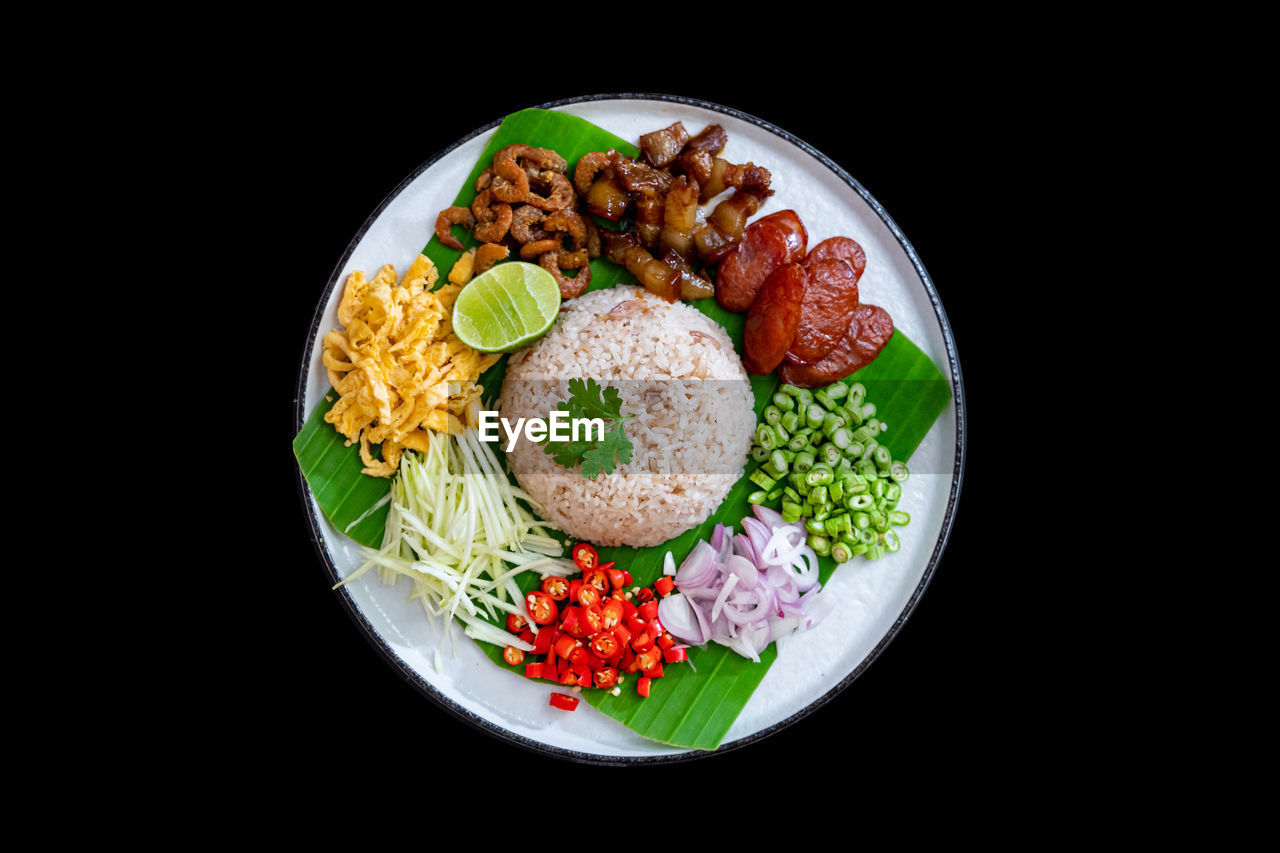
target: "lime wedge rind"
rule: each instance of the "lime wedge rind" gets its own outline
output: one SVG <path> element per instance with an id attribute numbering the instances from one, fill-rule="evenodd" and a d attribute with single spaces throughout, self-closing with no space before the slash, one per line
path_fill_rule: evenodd
<path id="1" fill-rule="evenodd" d="M 505 297 L 504 291 L 495 286 L 491 280 L 487 280 L 482 295 L 492 313 L 496 317 L 504 332 L 503 337 L 507 340 L 517 340 L 529 334 L 523 323 L 514 316 L 514 311 L 507 308 L 511 301 Z"/>
<path id="2" fill-rule="evenodd" d="M 510 352 L 528 345 L 548 331 L 558 316 L 561 298 L 558 285 L 552 275 L 540 266 L 520 261 L 509 261 L 497 265 L 478 276 L 465 286 L 455 300 L 453 314 L 453 329 L 463 344 L 484 352 Z"/>

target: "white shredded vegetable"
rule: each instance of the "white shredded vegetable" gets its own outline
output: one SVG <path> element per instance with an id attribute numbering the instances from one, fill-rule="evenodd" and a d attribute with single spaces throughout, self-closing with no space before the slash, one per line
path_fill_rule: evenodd
<path id="1" fill-rule="evenodd" d="M 569 576 L 578 570 L 571 560 L 562 558 L 562 544 L 545 531 L 554 528 L 530 511 L 540 509 L 528 495 L 512 484 L 488 445 L 480 440 L 473 428 L 458 434 L 432 433 L 427 452 L 405 451 L 386 500 L 390 501 L 382 546 L 378 549 L 363 547 L 364 563 L 335 586 L 347 584 L 375 568 L 385 584 L 407 577 L 412 584 L 409 599 L 419 601 L 429 616 L 444 618 L 447 627 L 457 618 L 467 636 L 499 645 L 511 645 L 529 652 L 533 646 L 505 629 L 505 613 L 528 616 L 515 576 L 531 569 L 543 575 Z"/>

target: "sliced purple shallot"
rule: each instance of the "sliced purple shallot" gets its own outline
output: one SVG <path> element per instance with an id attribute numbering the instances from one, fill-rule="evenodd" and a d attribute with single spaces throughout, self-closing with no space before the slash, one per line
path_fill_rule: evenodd
<path id="1" fill-rule="evenodd" d="M 744 517 L 740 534 L 718 523 L 709 542 L 701 539 L 675 572 L 676 592 L 661 599 L 658 619 L 672 635 L 691 646 L 718 642 L 755 661 L 769 643 L 793 632 L 806 630 L 817 624 L 830 609 L 827 599 L 819 595 L 818 556 L 807 543 L 803 525 L 785 523 L 779 513 L 763 505 L 753 505 L 755 517 Z"/>

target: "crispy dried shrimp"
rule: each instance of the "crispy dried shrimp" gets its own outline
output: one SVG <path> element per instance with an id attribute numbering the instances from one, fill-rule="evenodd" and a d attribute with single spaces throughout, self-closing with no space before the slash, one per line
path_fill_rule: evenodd
<path id="1" fill-rule="evenodd" d="M 640 157 L 629 157 L 612 148 L 585 154 L 572 166 L 555 150 L 516 143 L 501 147 L 475 181 L 476 197 L 470 207 L 452 207 L 440 212 L 435 231 L 442 243 L 457 250 L 463 247 L 450 230 L 454 226 L 464 226 L 482 245 L 475 251 L 474 270 L 477 275 L 508 256 L 535 262 L 553 274 L 565 299 L 579 296 L 590 285 L 590 261 L 603 255 L 627 267 L 646 288 L 671 300 L 705 298 L 716 291 L 705 271 L 737 247 L 747 223 L 772 193 L 770 172 L 754 163 L 734 163 L 721 156 L 729 135 L 716 123 L 691 136 L 680 121 L 640 137 Z M 630 212 L 635 224 L 617 231 L 597 226 L 596 218 L 617 223 Z M 723 196 L 705 217 L 699 217 L 699 207 Z"/>

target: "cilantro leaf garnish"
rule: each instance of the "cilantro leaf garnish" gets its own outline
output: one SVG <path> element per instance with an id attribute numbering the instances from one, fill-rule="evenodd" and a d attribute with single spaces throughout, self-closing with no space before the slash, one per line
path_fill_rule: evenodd
<path id="1" fill-rule="evenodd" d="M 632 415 L 622 413 L 620 396 L 616 387 L 602 386 L 593 379 L 575 379 L 568 381 L 569 400 L 558 404 L 557 409 L 568 413 L 570 441 L 552 441 L 549 423 L 546 437 L 539 442 L 556 463 L 568 469 L 580 464 L 583 476 L 591 480 L 601 473 L 610 474 L 619 465 L 625 465 L 631 460 L 633 445 L 625 433 L 624 421 Z M 596 418 L 603 420 L 605 428 L 602 440 L 597 440 L 597 430 L 582 431 L 577 441 L 572 440 L 572 423 L 576 420 L 588 420 Z"/>

